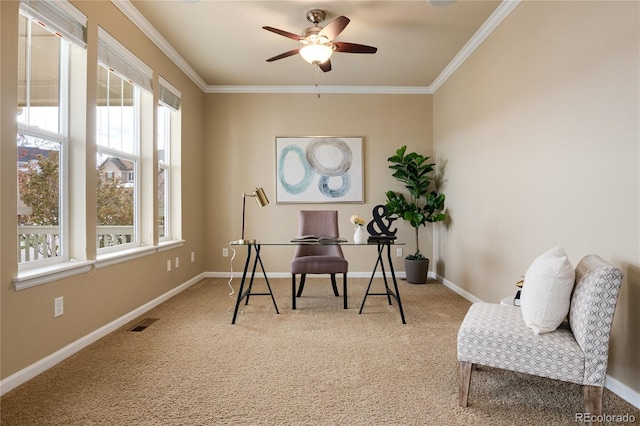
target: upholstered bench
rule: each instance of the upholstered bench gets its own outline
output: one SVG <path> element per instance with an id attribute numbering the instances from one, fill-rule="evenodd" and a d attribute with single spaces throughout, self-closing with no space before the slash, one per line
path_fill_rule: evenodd
<path id="1" fill-rule="evenodd" d="M 588 255 L 581 260 L 575 270 L 575 284 L 571 292 L 568 320 L 563 322 L 554 331 L 537 334 L 525 322 L 520 308 L 498 304 L 474 303 L 466 314 L 458 334 L 458 360 L 460 365 L 459 404 L 464 407 L 468 406 L 469 391 L 472 369 L 476 364 L 565 381 L 582 385 L 586 413 L 597 416 L 602 414 L 602 395 L 606 377 L 610 331 L 622 278 L 620 270 L 610 265 L 596 255 Z M 525 276 L 525 289 L 528 282 Z"/>

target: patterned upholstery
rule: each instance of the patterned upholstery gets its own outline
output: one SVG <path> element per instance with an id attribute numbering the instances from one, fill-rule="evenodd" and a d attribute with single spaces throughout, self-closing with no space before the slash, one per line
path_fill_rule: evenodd
<path id="1" fill-rule="evenodd" d="M 576 269 L 576 285 L 572 295 L 569 316 L 569 322 L 574 335 L 585 356 L 585 368 L 583 384 L 604 386 L 607 368 L 609 340 L 613 317 L 622 280 L 622 274 L 620 270 L 608 264 L 595 255 L 589 255 L 582 259 Z"/>
<path id="2" fill-rule="evenodd" d="M 520 308 L 495 304 L 473 303 L 463 322 L 458 335 L 458 360 L 493 367 L 582 384 L 584 373 L 584 355 L 565 322 L 554 332 L 537 335 L 524 324 Z"/>
<path id="3" fill-rule="evenodd" d="M 554 332 L 537 335 L 525 325 L 519 308 L 496 304 L 474 303 L 465 317 L 458 334 L 458 361 L 483 365 L 586 385 L 604 386 L 606 376 L 608 349 L 611 326 L 622 278 L 620 270 L 610 265 L 597 256 L 589 254 L 581 260 L 576 269 L 576 283 L 572 294 L 569 318 Z"/>

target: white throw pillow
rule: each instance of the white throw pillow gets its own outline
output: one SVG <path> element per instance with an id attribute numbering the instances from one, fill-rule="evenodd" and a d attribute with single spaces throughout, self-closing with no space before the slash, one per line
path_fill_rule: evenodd
<path id="1" fill-rule="evenodd" d="M 569 311 L 571 294 L 575 281 L 575 271 L 562 247 L 555 247 L 534 260 L 526 272 L 521 294 L 521 309 L 524 323 L 537 334 L 554 331 L 566 317 Z"/>

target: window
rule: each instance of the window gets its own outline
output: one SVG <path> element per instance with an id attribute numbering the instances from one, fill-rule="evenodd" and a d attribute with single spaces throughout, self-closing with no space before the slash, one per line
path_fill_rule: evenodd
<path id="1" fill-rule="evenodd" d="M 43 266 L 69 259 L 69 234 L 68 230 L 69 202 L 68 162 L 69 140 L 69 91 L 71 50 L 86 47 L 85 37 L 86 17 L 67 2 L 45 2 L 33 0 L 24 0 L 20 3 L 18 61 L 17 161 L 18 191 L 17 209 L 18 219 L 18 254 L 19 269 Z"/>
<path id="2" fill-rule="evenodd" d="M 165 241 L 177 236 L 172 234 L 173 228 L 179 228 L 171 212 L 176 203 L 172 201 L 171 185 L 172 181 L 172 166 L 171 162 L 172 148 L 176 146 L 179 140 L 179 122 L 180 92 L 160 77 L 159 103 L 157 117 L 157 126 L 158 184 L 157 198 L 158 206 L 158 235 L 160 241 Z"/>
<path id="3" fill-rule="evenodd" d="M 126 244 L 132 244 L 138 241 L 137 224 L 138 189 L 135 179 L 128 179 L 129 173 L 133 174 L 139 163 L 139 137 L 137 127 L 139 122 L 138 89 L 133 85 L 102 66 L 98 67 L 98 107 L 97 122 L 98 142 L 97 165 L 97 241 L 98 249 Z"/>
<path id="4" fill-rule="evenodd" d="M 170 197 L 169 188 L 170 181 L 169 164 L 169 150 L 170 144 L 168 138 L 170 130 L 170 117 L 169 119 L 170 110 L 165 106 L 161 104 L 158 108 L 158 203 L 158 230 L 159 240 L 163 240 L 169 237 L 170 233 L 169 210 L 169 201 Z"/>
<path id="5" fill-rule="evenodd" d="M 97 114 L 97 241 L 98 252 L 107 252 L 141 245 L 141 193 L 149 182 L 141 182 L 139 170 L 141 166 L 141 131 L 142 121 L 141 106 L 142 90 L 151 88 L 150 78 L 151 70 L 100 27 L 99 36 L 97 94 L 98 109 Z"/>

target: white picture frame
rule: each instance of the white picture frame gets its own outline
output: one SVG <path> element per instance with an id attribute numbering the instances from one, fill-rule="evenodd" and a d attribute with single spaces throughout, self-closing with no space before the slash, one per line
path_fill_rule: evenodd
<path id="1" fill-rule="evenodd" d="M 276 137 L 276 203 L 364 203 L 363 162 L 362 137 L 314 136 L 316 137 Z"/>

